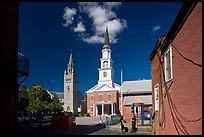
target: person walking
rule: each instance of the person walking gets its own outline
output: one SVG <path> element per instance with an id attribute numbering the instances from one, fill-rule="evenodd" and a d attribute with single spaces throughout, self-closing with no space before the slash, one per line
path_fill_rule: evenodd
<path id="1" fill-rule="evenodd" d="M 136 118 L 135 114 L 133 114 L 133 118 L 131 118 L 132 122 L 132 128 L 131 132 L 136 132 L 137 131 L 136 124 Z"/>

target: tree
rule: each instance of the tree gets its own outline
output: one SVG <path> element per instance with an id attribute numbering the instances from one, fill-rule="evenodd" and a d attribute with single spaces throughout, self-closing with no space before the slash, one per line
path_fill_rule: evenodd
<path id="1" fill-rule="evenodd" d="M 60 105 L 59 101 L 57 101 L 53 99 L 51 99 L 51 97 L 48 93 L 44 86 L 40 85 L 34 85 L 29 88 L 23 87 L 20 90 L 20 106 L 21 110 L 25 110 L 26 111 L 30 114 L 33 115 L 38 113 L 47 112 L 58 112 L 63 110 L 62 106 Z"/>

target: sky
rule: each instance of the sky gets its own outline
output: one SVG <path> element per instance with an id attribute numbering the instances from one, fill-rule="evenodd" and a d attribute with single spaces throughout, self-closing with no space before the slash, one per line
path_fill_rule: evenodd
<path id="1" fill-rule="evenodd" d="M 35 84 L 42 84 L 47 90 L 57 92 L 63 92 L 64 88 L 64 71 L 67 67 L 71 51 L 76 72 L 78 73 L 78 90 L 84 93 L 98 83 L 100 60 L 102 57 L 102 51 L 104 39 L 105 29 L 107 26 L 109 33 L 110 45 L 112 53 L 111 54 L 113 62 L 114 74 L 114 82 L 121 85 L 121 69 L 122 71 L 122 81 L 126 81 L 147 79 L 151 79 L 151 63 L 149 59 L 149 56 L 160 36 L 169 31 L 170 28 L 183 3 L 181 2 L 98 2 L 19 2 L 19 39 L 18 52 L 22 54 L 30 59 L 29 70 L 29 75 L 25 80 L 22 85 L 29 87 Z"/>

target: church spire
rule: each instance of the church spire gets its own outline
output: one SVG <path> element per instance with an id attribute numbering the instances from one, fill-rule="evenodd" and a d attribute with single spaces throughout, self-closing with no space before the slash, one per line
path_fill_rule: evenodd
<path id="1" fill-rule="evenodd" d="M 71 51 L 69 61 L 68 66 L 72 67 L 73 65 L 72 53 L 72 49 Z"/>
<path id="2" fill-rule="evenodd" d="M 103 49 L 108 48 L 109 50 L 110 46 L 109 37 L 108 32 L 108 28 L 106 26 L 106 31 L 105 36 L 104 45 Z"/>

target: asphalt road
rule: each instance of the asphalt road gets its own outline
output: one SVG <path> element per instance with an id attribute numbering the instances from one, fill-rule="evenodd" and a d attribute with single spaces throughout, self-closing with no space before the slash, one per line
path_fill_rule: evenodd
<path id="1" fill-rule="evenodd" d="M 124 133 L 119 130 L 114 130 L 108 129 L 106 128 L 104 122 L 105 124 L 106 118 L 104 117 L 76 117 L 75 122 L 76 120 L 76 126 L 74 130 L 70 131 L 53 131 L 49 129 L 33 130 L 29 131 L 25 131 L 20 134 L 23 135 L 146 135 L 141 133 L 140 134 L 127 132 L 125 133 Z M 100 120 L 104 123 L 102 124 L 99 123 Z"/>

